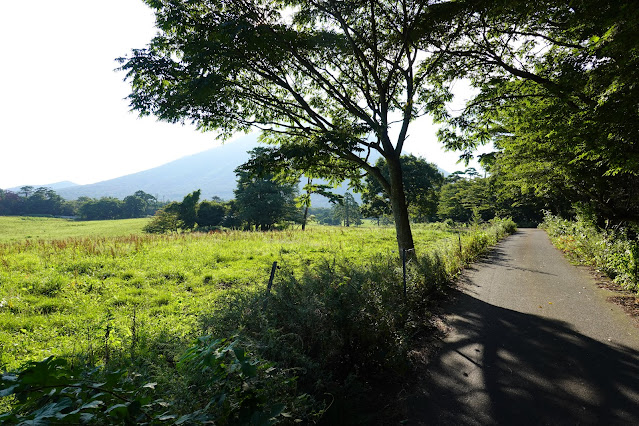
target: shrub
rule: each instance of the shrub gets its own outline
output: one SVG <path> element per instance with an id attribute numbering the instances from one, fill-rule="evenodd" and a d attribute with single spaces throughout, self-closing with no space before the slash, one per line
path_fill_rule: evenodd
<path id="1" fill-rule="evenodd" d="M 573 260 L 583 264 L 590 265 L 608 276 L 625 288 L 635 291 L 639 291 L 639 243 L 628 238 L 627 229 L 607 230 L 600 230 L 593 223 L 582 216 L 578 216 L 576 220 L 572 221 L 553 216 L 547 213 L 543 223 L 539 226 L 547 231 L 553 243 Z"/>

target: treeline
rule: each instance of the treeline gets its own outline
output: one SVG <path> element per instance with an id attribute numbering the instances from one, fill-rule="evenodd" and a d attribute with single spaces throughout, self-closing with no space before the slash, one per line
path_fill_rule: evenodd
<path id="1" fill-rule="evenodd" d="M 154 214 L 163 204 L 154 196 L 140 190 L 122 200 L 111 197 L 104 197 L 97 199 L 85 197 L 69 201 L 65 200 L 51 188 L 41 187 L 23 186 L 17 193 L 7 190 L 0 189 L 0 215 L 34 215 L 57 216 L 73 216 L 85 220 L 99 220 L 133 218 L 145 217 Z"/>
<path id="2" fill-rule="evenodd" d="M 282 182 L 271 174 L 257 175 L 246 172 L 241 167 L 236 170 L 238 177 L 234 200 L 224 201 L 217 197 L 211 200 L 200 201 L 200 189 L 188 195 L 180 202 L 172 202 L 160 209 L 144 230 L 151 233 L 157 233 L 225 228 L 263 231 L 283 228 L 293 224 L 305 225 L 309 221 L 325 225 L 357 226 L 362 224 L 364 218 L 373 219 L 379 226 L 393 223 L 390 199 L 375 179 L 365 178 L 361 184 L 354 185 L 362 195 L 362 205 L 358 203 L 350 192 L 340 195 L 328 192 L 323 184 L 321 193 L 330 197 L 333 203 L 331 208 L 310 207 L 309 197 L 313 190 L 309 189 L 306 194 L 300 194 L 299 182 Z M 513 191 L 512 187 L 505 184 L 499 175 L 481 177 L 474 168 L 456 172 L 446 177 L 434 165 L 419 157 L 408 155 L 401 158 L 407 202 L 411 219 L 414 223 L 449 221 L 464 223 L 477 223 L 486 222 L 496 217 L 510 217 L 521 226 L 535 225 L 543 221 L 543 211 L 557 211 L 558 204 L 521 190 Z M 384 164 L 380 161 L 380 167 L 385 174 Z M 315 189 L 319 186 L 306 185 Z"/>

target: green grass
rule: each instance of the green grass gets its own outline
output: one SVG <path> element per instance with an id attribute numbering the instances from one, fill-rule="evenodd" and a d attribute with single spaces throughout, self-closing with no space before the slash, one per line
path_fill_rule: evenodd
<path id="1" fill-rule="evenodd" d="M 0 217 L 0 243 L 21 241 L 26 239 L 33 240 L 44 239 L 48 240 L 68 238 L 98 236 L 105 237 L 125 236 L 132 234 L 142 234 L 142 229 L 150 219 L 130 219 L 106 221 L 77 221 L 65 219 L 38 217 L 24 217 Z"/>
<path id="2" fill-rule="evenodd" d="M 339 401 L 345 398 L 367 400 L 368 396 L 357 389 L 369 380 L 368 375 L 392 374 L 394 378 L 406 371 L 407 353 L 428 322 L 431 298 L 446 287 L 460 270 L 513 228 L 512 222 L 498 222 L 486 228 L 462 228 L 461 233 L 443 224 L 413 226 L 417 257 L 409 262 L 407 297 L 402 292 L 402 268 L 397 251 L 394 228 L 369 226 L 357 228 L 311 226 L 304 232 L 299 229 L 275 232 L 230 232 L 159 235 L 139 234 L 140 222 L 129 221 L 131 229 L 119 228 L 116 236 L 94 236 L 97 229 L 111 224 L 118 228 L 125 221 L 94 223 L 82 230 L 72 229 L 74 237 L 18 238 L 36 233 L 24 226 L 17 235 L 8 231 L 0 248 L 0 363 L 5 370 L 17 368 L 28 360 L 40 360 L 51 355 L 67 357 L 74 365 L 106 365 L 110 368 L 125 367 L 143 383 L 159 382 L 156 400 L 170 399 L 173 413 L 194 413 L 222 391 L 235 403 L 245 400 L 244 386 L 235 386 L 236 367 L 228 367 L 229 381 L 211 382 L 204 370 L 185 371 L 175 367 L 197 336 L 209 335 L 241 341 L 257 359 L 264 359 L 264 374 L 253 387 L 258 392 L 271 392 L 291 410 L 307 420 L 331 404 L 321 395 L 334 394 Z M 270 298 L 264 296 L 273 261 L 279 264 Z M 35 227 L 54 229 L 59 222 L 54 219 L 39 219 L 31 222 Z M 0 228 L 11 229 L 5 224 L 17 218 L 0 218 Z M 332 412 L 341 413 L 348 408 L 336 405 Z M 216 420 L 219 406 L 209 413 Z M 210 353 L 202 339 L 202 353 Z M 238 413 L 232 410 L 225 413 L 232 417 Z"/>
<path id="3" fill-rule="evenodd" d="M 59 219 L 10 217 L 0 219 L 5 242 L 0 244 L 0 362 L 5 368 L 13 368 L 25 361 L 39 359 L 52 354 L 93 356 L 95 361 L 103 357 L 106 343 L 102 342 L 107 326 L 111 328 L 108 345 L 121 352 L 131 346 L 131 319 L 135 310 L 137 331 L 150 338 L 160 333 L 188 340 L 198 334 L 198 319 L 202 313 L 214 311 L 218 299 L 225 294 L 240 291 L 250 293 L 264 289 L 273 261 L 294 272 L 321 262 L 344 261 L 361 266 L 372 259 L 392 257 L 396 248 L 393 228 L 367 228 L 311 227 L 305 233 L 299 230 L 263 233 L 230 232 L 226 233 L 158 236 L 138 234 L 143 220 L 91 222 L 71 222 Z M 416 249 L 424 251 L 446 238 L 452 239 L 455 233 L 416 226 L 415 231 Z M 19 224 L 14 233 L 8 231 L 14 224 Z M 35 235 L 46 235 L 45 239 L 35 239 Z M 94 236 L 102 231 L 106 236 Z"/>

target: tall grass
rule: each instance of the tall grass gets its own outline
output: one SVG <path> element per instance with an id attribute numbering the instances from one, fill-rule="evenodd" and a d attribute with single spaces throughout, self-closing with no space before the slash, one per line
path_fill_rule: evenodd
<path id="1" fill-rule="evenodd" d="M 573 221 L 563 219 L 547 214 L 543 222 L 540 226 L 547 231 L 553 243 L 573 260 L 586 265 L 590 265 L 611 278 L 617 283 L 628 290 L 639 292 L 639 241 L 629 239 L 625 230 L 601 230 L 584 218 L 580 217 Z"/>

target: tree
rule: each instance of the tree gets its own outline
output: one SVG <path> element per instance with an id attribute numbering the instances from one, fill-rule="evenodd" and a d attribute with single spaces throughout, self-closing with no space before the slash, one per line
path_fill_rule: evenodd
<path id="1" fill-rule="evenodd" d="M 24 200 L 17 194 L 11 191 L 7 190 L 0 190 L 0 215 L 15 215 L 20 214 L 21 207 Z"/>
<path id="2" fill-rule="evenodd" d="M 32 186 L 22 186 L 20 189 L 19 193 L 23 195 L 24 198 L 29 198 L 33 192 L 34 191 L 34 187 Z"/>
<path id="3" fill-rule="evenodd" d="M 407 207 L 412 216 L 419 221 L 436 220 L 438 196 L 444 178 L 435 165 L 413 155 L 405 155 L 400 158 Z M 362 198 L 364 205 L 362 209 L 366 216 L 378 218 L 390 214 L 392 210 L 389 196 L 377 180 L 367 176 L 365 182 Z M 376 165 L 381 171 L 383 175 L 388 175 L 388 168 L 381 158 Z"/>
<path id="4" fill-rule="evenodd" d="M 441 135 L 450 148 L 471 150 L 479 144 L 492 141 L 501 153 L 496 160 L 502 175 L 512 182 L 518 182 L 524 191 L 533 190 L 539 198 L 548 198 L 558 190 L 571 202 L 584 204 L 594 211 L 601 225 L 639 224 L 639 194 L 633 189 L 639 187 L 639 80 L 639 14 L 636 2 L 583 0 L 561 4 L 553 1 L 527 2 L 518 0 L 510 2 L 480 1 L 461 5 L 459 15 L 468 25 L 465 37 L 452 42 L 448 47 L 447 76 L 467 75 L 481 91 L 468 105 L 463 114 L 453 119 Z"/>
<path id="5" fill-rule="evenodd" d="M 30 194 L 26 199 L 23 205 L 23 214 L 61 215 L 65 212 L 64 201 L 55 191 L 50 188 L 44 187 L 39 187 L 35 189 L 31 187 L 22 187 L 25 188 L 32 188 L 28 191 L 22 191 Z"/>
<path id="6" fill-rule="evenodd" d="M 182 202 L 174 205 L 177 210 L 180 223 L 180 228 L 187 230 L 191 230 L 197 225 L 197 211 L 198 203 L 201 192 L 199 189 L 185 196 Z"/>
<path id="7" fill-rule="evenodd" d="M 333 217 L 339 221 L 337 222 L 343 222 L 344 226 L 349 227 L 351 224 L 356 225 L 361 225 L 362 223 L 360 210 L 358 204 L 350 192 L 346 192 L 342 200 L 338 203 L 334 205 L 332 209 Z"/>
<path id="8" fill-rule="evenodd" d="M 307 177 L 356 178 L 361 170 L 377 179 L 389 196 L 399 249 L 414 249 L 400 163 L 400 159 L 411 121 L 421 115 L 438 112 L 450 95 L 437 79 L 430 79 L 442 56 L 432 48 L 440 45 L 444 33 L 455 31 L 448 22 L 442 23 L 433 19 L 442 9 L 441 2 L 428 2 L 421 0 L 377 1 L 292 0 L 288 1 L 248 0 L 233 2 L 158 0 L 145 0 L 155 13 L 159 33 L 145 49 L 134 50 L 130 57 L 120 59 L 132 87 L 131 107 L 143 115 L 152 114 L 168 122 L 193 121 L 203 130 L 220 130 L 224 136 L 254 128 L 263 130 L 263 140 L 276 145 L 274 158 L 295 173 L 303 172 Z M 382 156 L 388 168 L 387 176 L 367 160 L 374 150 Z M 396 123 L 397 137 L 391 137 L 392 123 Z"/>
<path id="9" fill-rule="evenodd" d="M 236 172 L 238 179 L 235 195 L 238 218 L 247 225 L 249 229 L 254 227 L 263 231 L 270 230 L 278 222 L 295 219 L 299 212 L 296 207 L 295 199 L 297 195 L 297 184 L 279 183 L 268 177 L 257 177 L 238 168 Z M 259 153 L 260 148 L 256 148 L 251 155 Z"/>
<path id="10" fill-rule="evenodd" d="M 135 218 L 144 217 L 146 214 L 147 203 L 146 203 L 145 199 L 139 197 L 135 195 L 130 195 L 124 198 L 122 208 L 122 218 Z"/>
<path id="11" fill-rule="evenodd" d="M 122 201 L 116 198 L 110 197 L 103 197 L 99 199 L 92 199 L 79 206 L 78 213 L 81 219 L 88 220 L 110 220 L 122 218 Z"/>
<path id="12" fill-rule="evenodd" d="M 179 203 L 175 202 L 171 202 L 164 207 L 158 210 L 151 221 L 143 228 L 143 231 L 149 233 L 156 233 L 177 232 L 180 226 L 179 209 Z"/>
<path id="13" fill-rule="evenodd" d="M 145 215 L 154 214 L 159 207 L 158 201 L 156 197 L 141 190 L 138 190 L 132 195 L 144 201 L 145 205 Z"/>
<path id="14" fill-rule="evenodd" d="M 202 201 L 197 208 L 197 221 L 198 227 L 215 227 L 221 225 L 226 215 L 227 207 L 222 202 L 216 201 Z"/>

